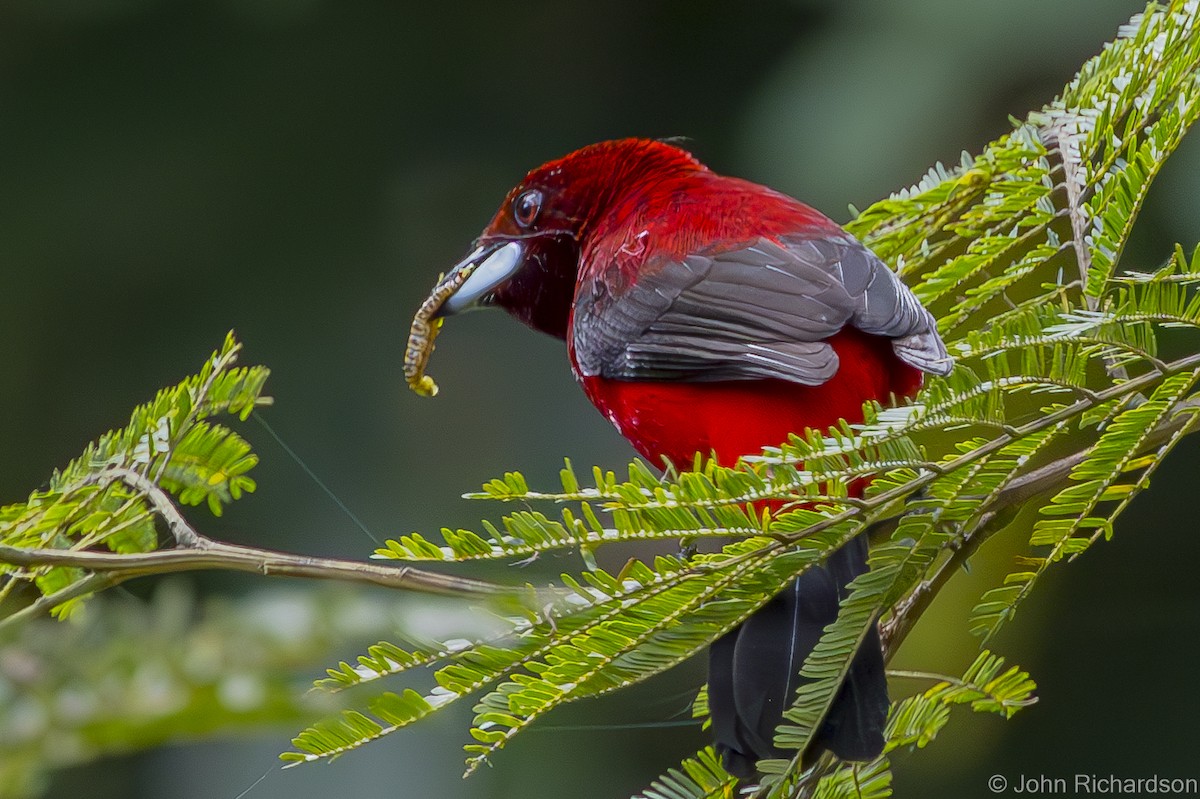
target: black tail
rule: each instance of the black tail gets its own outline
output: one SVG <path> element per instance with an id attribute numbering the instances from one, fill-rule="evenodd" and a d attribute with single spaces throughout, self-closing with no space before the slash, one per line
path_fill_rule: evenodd
<path id="1" fill-rule="evenodd" d="M 847 594 L 846 584 L 867 570 L 867 542 L 862 535 L 831 555 L 823 568 L 811 568 L 749 618 L 710 647 L 708 697 L 715 743 L 727 771 L 742 778 L 754 777 L 756 760 L 767 758 L 788 758 L 794 753 L 773 746 L 774 731 L 796 694 L 801 666 L 819 640 L 824 628 L 836 619 L 839 599 Z M 884 742 L 883 731 L 889 704 L 881 646 L 877 628 L 872 629 L 853 659 L 848 675 L 805 758 L 827 749 L 844 760 L 869 760 L 881 753 Z"/>

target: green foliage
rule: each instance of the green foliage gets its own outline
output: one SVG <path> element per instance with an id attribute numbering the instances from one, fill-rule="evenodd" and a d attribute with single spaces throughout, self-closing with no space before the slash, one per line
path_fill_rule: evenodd
<path id="1" fill-rule="evenodd" d="M 933 741 L 949 721 L 953 706 L 967 705 L 976 712 L 996 714 L 1006 718 L 1035 702 L 1036 685 L 1025 672 L 1014 666 L 1004 670 L 1004 659 L 984 650 L 960 678 L 909 672 L 893 672 L 892 677 L 936 681 L 932 687 L 893 704 L 888 717 L 884 755 L 869 763 L 831 764 L 818 775 L 813 799 L 882 799 L 892 795 L 888 753 L 906 747 L 923 748 Z M 671 769 L 635 799 L 705 799 L 734 795 L 737 781 L 723 769 L 711 747 L 706 747 L 694 757 L 683 761 L 681 769 Z M 788 762 L 771 761 L 759 764 L 768 776 L 762 786 L 773 796 L 784 796 L 793 787 L 783 778 L 789 773 Z M 705 713 L 706 702 L 699 701 L 700 712 Z"/>
<path id="2" fill-rule="evenodd" d="M 28 799 L 45 791 L 47 771 L 167 743 L 211 738 L 233 729 L 248 730 L 300 724 L 317 714 L 334 712 L 339 698 L 303 690 L 303 677 L 315 661 L 396 627 L 415 611 L 407 597 L 379 596 L 336 585 L 313 591 L 274 587 L 240 595 L 200 600 L 178 579 L 159 582 L 148 600 L 112 593 L 97 597 L 80 609 L 81 623 L 60 624 L 43 616 L 0 638 L 0 799 Z M 303 624 L 281 624 L 281 619 L 303 620 Z"/>
<path id="3" fill-rule="evenodd" d="M 803 669 L 807 681 L 777 733 L 776 744 L 797 753 L 791 761 L 764 763 L 761 793 L 788 797 L 818 778 L 817 797 L 886 796 L 892 791 L 886 757 L 866 766 L 800 762 L 863 636 L 879 617 L 897 644 L 923 587 L 935 586 L 961 562 L 958 556 L 1008 524 L 1026 526 L 1031 548 L 1001 586 L 987 593 L 972 614 L 971 629 L 987 638 L 1000 628 L 1050 566 L 1112 534 L 1114 522 L 1172 447 L 1194 427 L 1200 355 L 1162 360 L 1158 337 L 1165 327 L 1185 327 L 1200 352 L 1200 271 L 1180 248 L 1159 272 L 1119 272 L 1119 259 L 1155 175 L 1200 113 L 1200 34 L 1195 3 L 1176 2 L 1135 17 L 1048 107 L 952 170 L 938 165 L 920 183 L 866 209 L 849 228 L 899 270 L 936 317 L 958 366 L 948 378 L 929 381 L 913 405 L 865 408 L 865 424 L 805 432 L 730 469 L 699 462 L 692 471 L 660 476 L 636 461 L 625 480 L 596 468 L 587 481 L 566 464 L 558 492 L 532 491 L 518 472 L 487 483 L 476 499 L 562 505 L 555 515 L 526 506 L 477 531 L 443 529 L 440 543 L 414 533 L 388 543 L 375 554 L 384 559 L 454 561 L 528 558 L 550 550 L 578 550 L 591 568 L 543 596 L 544 612 L 510 618 L 508 630 L 494 640 L 435 642 L 408 649 L 381 642 L 353 666 L 343 663 L 317 685 L 336 690 L 435 663 L 434 688 L 368 716 L 347 715 L 302 732 L 287 760 L 312 760 L 339 754 L 466 696 L 480 692 L 469 750 L 471 770 L 545 713 L 561 704 L 628 686 L 688 658 L 736 624 L 792 578 L 844 542 L 871 529 L 886 536 Z M 1006 717 L 1033 701 L 1029 676 L 985 652 L 962 677 L 896 702 L 889 724 L 889 748 L 927 745 L 959 703 Z M 609 542 L 678 538 L 689 544 L 713 536 L 734 538 L 716 551 L 632 562 L 617 576 L 595 568 L 590 553 Z M 644 797 L 729 796 L 734 784 L 708 749 L 663 776 Z M 1017 512 L 1014 506 L 1046 492 L 1050 497 L 1038 514 Z"/>
<path id="4" fill-rule="evenodd" d="M 733 795 L 737 781 L 722 768 L 719 758 L 712 747 L 705 747 L 692 758 L 685 759 L 679 768 L 673 768 L 653 783 L 649 788 L 634 799 L 720 799 Z"/>
<path id="5" fill-rule="evenodd" d="M 884 755 L 869 764 L 840 764 L 820 779 L 813 799 L 873 799 L 891 796 L 891 777 L 887 759 L 888 752 L 907 747 L 923 748 L 933 741 L 949 721 L 953 706 L 968 705 L 976 713 L 990 713 L 1009 718 L 1017 711 L 1034 703 L 1036 686 L 1027 673 L 1014 666 L 1004 670 L 1004 659 L 984 650 L 959 679 L 942 677 L 928 690 L 893 703 L 887 723 Z M 893 676 L 923 678 L 937 676 L 899 672 Z M 782 795 L 781 784 L 774 786 L 775 793 Z"/>
<path id="6" fill-rule="evenodd" d="M 1146 401 L 1118 412 L 1110 420 L 1086 459 L 1080 462 L 1071 472 L 1071 484 L 1054 495 L 1041 510 L 1042 517 L 1035 523 L 1030 541 L 1033 546 L 1049 547 L 1045 556 L 1021 559 L 1024 570 L 1007 575 L 1004 586 L 986 593 L 973 612 L 971 621 L 972 631 L 989 638 L 1011 614 L 1051 563 L 1082 553 L 1101 535 L 1111 539 L 1114 519 L 1147 484 L 1149 475 L 1167 453 L 1193 425 L 1198 407 L 1179 408 L 1179 403 L 1191 390 L 1197 377 L 1195 372 L 1171 376 L 1163 381 Z M 1149 454 L 1141 454 L 1146 439 L 1172 412 L 1187 417 L 1167 442 Z M 1094 530 L 1090 536 L 1078 536 L 1080 530 Z"/>
<path id="7" fill-rule="evenodd" d="M 1196 1 L 1177 1 L 1137 16 L 1046 108 L 1015 124 L 1012 132 L 950 169 L 938 164 L 920 183 L 868 208 L 847 227 L 898 269 L 935 316 L 958 365 L 947 378 L 930 380 L 911 405 L 864 407 L 864 423 L 803 432 L 730 468 L 697 459 L 690 470 L 660 475 L 636 460 L 623 478 L 598 468 L 582 476 L 567 461 L 557 491 L 535 491 L 514 471 L 469 496 L 521 506 L 478 531 L 442 529 L 440 538 L 413 533 L 385 543 L 374 555 L 389 561 L 517 560 L 563 550 L 580 552 L 585 568 L 544 591 L 526 590 L 518 603 L 492 607 L 500 629 L 488 638 L 378 643 L 316 683 L 322 694 L 360 687 L 362 702 L 299 733 L 284 760 L 296 764 L 339 756 L 470 697 L 474 702 L 468 773 L 559 705 L 627 687 L 680 664 L 741 622 L 793 579 L 860 534 L 874 537 L 870 571 L 854 581 L 837 617 L 801 668 L 805 681 L 775 738 L 793 758 L 760 763 L 764 796 L 885 797 L 892 792 L 887 756 L 865 765 L 802 761 L 866 632 L 881 621 L 890 655 L 927 601 L 979 543 L 1009 525 L 1025 530 L 1029 547 L 1000 585 L 986 592 L 971 613 L 969 628 L 988 642 L 1051 568 L 1113 535 L 1117 519 L 1178 442 L 1195 428 L 1200 402 L 1200 265 L 1180 247 L 1159 271 L 1122 271 L 1121 257 L 1154 178 L 1200 113 L 1200 34 Z M 251 446 L 217 417 L 246 417 L 260 403 L 267 369 L 235 367 L 239 346 L 230 336 L 199 372 L 136 409 L 127 427 L 104 435 L 24 502 L 0 508 L 0 545 L 15 550 L 106 550 L 133 555 L 158 548 L 162 509 L 146 485 L 216 514 L 253 487 Z M 1033 702 L 1034 685 L 1025 673 L 985 651 L 963 675 L 895 702 L 888 724 L 888 749 L 925 746 L 941 731 L 957 704 L 1006 717 Z M 0 565 L 0 608 L 25 591 L 66 616 L 91 592 L 93 578 L 76 567 Z M 665 774 L 643 795 L 649 799 L 731 796 L 738 788 L 708 748 Z M 615 574 L 597 567 L 594 552 L 611 543 L 681 539 L 679 554 L 631 561 Z M 427 688 L 385 689 L 382 680 L 428 668 Z"/>
<path id="8" fill-rule="evenodd" d="M 120 476 L 122 471 L 132 472 L 176 496 L 179 502 L 190 505 L 206 504 L 213 514 L 220 515 L 224 506 L 256 487 L 248 472 L 258 462 L 248 443 L 235 432 L 212 419 L 226 414 L 245 420 L 256 406 L 270 401 L 261 395 L 269 371 L 263 367 L 235 367 L 240 346 L 231 333 L 198 373 L 157 394 L 153 400 L 135 409 L 127 426 L 108 433 L 89 445 L 80 457 L 52 475 L 46 488 L 33 492 L 26 502 L 0 507 L 0 544 L 27 549 L 88 549 L 102 546 L 116 553 L 149 552 L 159 546 L 154 510 L 143 494 Z M 44 597 L 67 591 L 85 576 L 80 569 L 58 566 L 20 568 L 0 563 L 0 600 L 23 584 L 33 584 Z M 84 597 L 75 597 L 54 608 L 63 617 L 79 606 Z"/>

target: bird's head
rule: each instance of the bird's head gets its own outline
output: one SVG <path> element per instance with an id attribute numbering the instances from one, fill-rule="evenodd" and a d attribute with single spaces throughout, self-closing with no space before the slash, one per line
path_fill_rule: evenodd
<path id="1" fill-rule="evenodd" d="M 445 316 L 484 306 L 500 306 L 529 326 L 561 338 L 565 337 L 581 258 L 591 239 L 615 226 L 617 218 L 644 209 L 654 196 L 656 187 L 668 186 L 686 176 L 707 171 L 691 154 L 673 144 L 647 139 L 625 139 L 592 144 L 533 170 L 510 191 L 468 255 L 444 278 L 453 282 L 465 271 L 469 275 L 444 301 L 436 315 Z"/>

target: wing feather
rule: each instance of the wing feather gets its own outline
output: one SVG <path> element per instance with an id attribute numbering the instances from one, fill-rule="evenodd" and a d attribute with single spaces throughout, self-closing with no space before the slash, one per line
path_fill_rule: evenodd
<path id="1" fill-rule="evenodd" d="M 620 294 L 611 294 L 602 279 L 583 283 L 577 290 L 573 332 L 576 363 L 583 375 L 630 380 L 728 380 L 775 378 L 816 386 L 831 378 L 838 368 L 837 355 L 826 341 L 847 325 L 891 339 L 898 359 L 934 374 L 947 374 L 952 364 L 928 311 L 883 262 L 850 236 L 839 239 L 787 238 L 777 242 L 764 239 L 734 250 L 694 254 L 650 269 Z"/>

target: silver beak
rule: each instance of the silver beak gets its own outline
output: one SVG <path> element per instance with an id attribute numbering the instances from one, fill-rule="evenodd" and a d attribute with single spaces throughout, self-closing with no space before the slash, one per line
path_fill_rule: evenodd
<path id="1" fill-rule="evenodd" d="M 462 312 L 478 306 L 489 294 L 509 280 L 523 265 L 524 246 L 519 241 L 508 241 L 500 246 L 492 245 L 482 245 L 456 265 L 447 276 L 446 281 L 463 272 L 467 272 L 467 277 L 458 289 L 445 300 L 435 316 L 445 316 Z"/>

